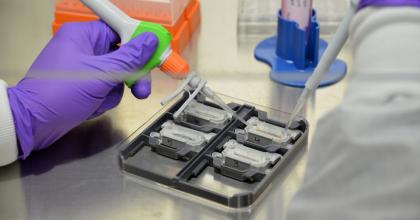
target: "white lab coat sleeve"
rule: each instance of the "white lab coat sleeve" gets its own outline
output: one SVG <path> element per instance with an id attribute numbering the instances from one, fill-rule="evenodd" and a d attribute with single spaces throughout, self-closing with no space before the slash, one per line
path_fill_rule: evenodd
<path id="1" fill-rule="evenodd" d="M 4 81 L 0 80 L 0 167 L 12 163 L 18 159 L 18 147 L 16 135 L 13 118 L 11 110 L 9 103 L 7 92 L 7 85 Z"/>
<path id="2" fill-rule="evenodd" d="M 393 219 L 404 220 L 420 218 L 420 9 L 407 7 L 389 8 L 366 8 L 359 12 L 354 19 L 351 28 L 351 39 L 353 46 L 353 71 L 343 103 L 320 120 L 309 151 L 307 168 L 302 186 L 288 206 L 287 220 L 374 220 Z"/>

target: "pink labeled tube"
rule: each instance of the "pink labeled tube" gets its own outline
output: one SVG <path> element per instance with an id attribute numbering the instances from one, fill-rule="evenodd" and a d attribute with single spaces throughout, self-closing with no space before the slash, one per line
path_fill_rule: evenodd
<path id="1" fill-rule="evenodd" d="M 299 28 L 304 30 L 309 26 L 312 12 L 312 0 L 282 0 L 282 17 L 288 20 L 296 21 L 299 25 Z"/>

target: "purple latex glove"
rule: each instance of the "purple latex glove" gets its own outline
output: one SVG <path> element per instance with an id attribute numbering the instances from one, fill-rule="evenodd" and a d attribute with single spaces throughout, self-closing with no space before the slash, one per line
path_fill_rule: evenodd
<path id="1" fill-rule="evenodd" d="M 49 146 L 73 128 L 85 121 L 95 117 L 118 105 L 121 100 L 124 89 L 123 80 L 147 63 L 156 50 L 158 43 L 157 37 L 151 33 L 144 33 L 118 49 L 119 37 L 113 30 L 101 21 L 93 22 L 73 23 L 65 24 L 48 44 L 34 62 L 24 79 L 14 87 L 9 88 L 8 93 L 15 124 L 16 131 L 22 153 L 21 157 L 26 158 L 32 151 L 42 149 Z M 142 81 L 135 87 L 143 90 L 143 94 L 146 98 L 150 92 L 150 81 Z"/>
<path id="2" fill-rule="evenodd" d="M 420 0 L 360 0 L 358 10 L 362 9 L 366 7 L 373 6 L 411 6 L 420 7 Z"/>

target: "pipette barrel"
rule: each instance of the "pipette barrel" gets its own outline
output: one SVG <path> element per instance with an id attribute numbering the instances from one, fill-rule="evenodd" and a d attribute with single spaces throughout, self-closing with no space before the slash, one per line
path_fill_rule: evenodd
<path id="1" fill-rule="evenodd" d="M 282 14 L 283 18 L 288 20 L 295 21 L 299 24 L 299 28 L 305 30 L 309 27 L 312 13 L 312 0 L 282 0 Z"/>
<path id="2" fill-rule="evenodd" d="M 292 114 L 287 124 L 289 126 L 294 121 L 296 116 L 302 111 L 304 105 L 307 101 L 310 96 L 314 93 L 319 86 L 322 80 L 328 72 L 332 64 L 340 52 L 348 38 L 349 34 L 349 28 L 352 21 L 357 11 L 357 7 L 359 0 L 352 0 L 351 8 L 348 11 L 346 15 L 340 24 L 335 35 L 334 36 L 332 42 L 326 50 L 314 72 L 308 80 L 305 85 L 305 89 L 299 98 L 297 104 L 294 109 Z"/>
<path id="3" fill-rule="evenodd" d="M 127 43 L 131 38 L 132 33 L 137 27 L 139 22 L 136 21 L 130 17 L 113 3 L 109 0 L 80 0 L 99 16 L 103 20 L 115 31 L 119 34 L 123 43 Z"/>

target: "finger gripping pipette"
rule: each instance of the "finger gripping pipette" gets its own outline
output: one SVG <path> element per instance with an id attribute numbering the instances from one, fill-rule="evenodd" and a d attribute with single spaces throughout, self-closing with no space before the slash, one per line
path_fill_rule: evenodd
<path id="1" fill-rule="evenodd" d="M 162 25 L 154 23 L 136 20 L 130 17 L 110 1 L 108 0 L 80 0 L 103 20 L 115 31 L 118 33 L 121 39 L 121 43 L 124 44 L 128 42 L 132 39 L 146 32 L 152 32 L 157 36 L 159 43 L 157 50 L 151 58 L 148 63 L 145 64 L 141 70 L 126 80 L 127 86 L 131 88 L 135 83 L 138 80 L 149 73 L 154 68 L 159 67 L 164 72 L 176 78 L 185 78 L 190 71 L 188 63 L 177 53 L 173 51 L 171 47 L 172 35 Z"/>

